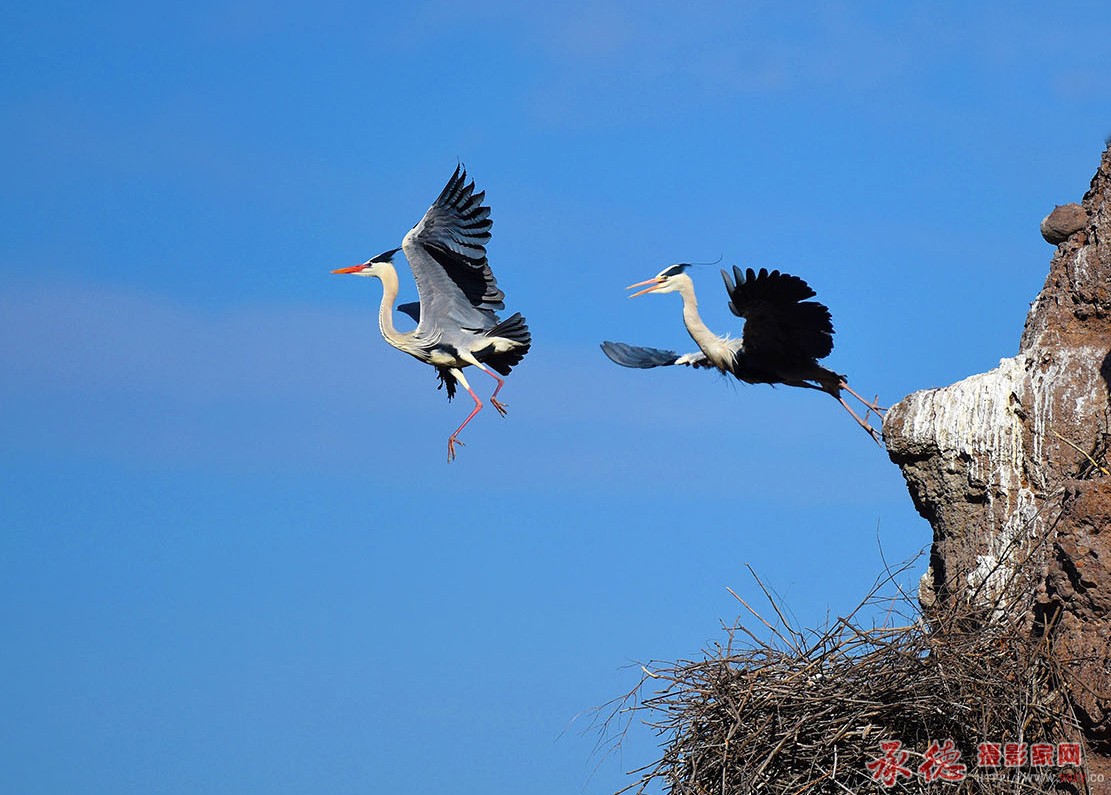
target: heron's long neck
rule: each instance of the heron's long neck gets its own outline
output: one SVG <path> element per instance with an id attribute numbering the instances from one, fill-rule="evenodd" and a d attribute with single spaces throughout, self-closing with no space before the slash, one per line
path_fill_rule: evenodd
<path id="1" fill-rule="evenodd" d="M 698 311 L 697 300 L 692 283 L 681 284 L 679 290 L 683 303 L 683 313 L 684 323 L 689 334 L 707 356 L 712 357 L 722 345 L 722 340 L 706 326 L 700 317 Z"/>
<path id="2" fill-rule="evenodd" d="M 380 279 L 382 283 L 383 291 L 379 314 L 379 325 L 381 333 L 388 343 L 397 348 L 402 348 L 406 336 L 395 329 L 393 322 L 394 305 L 399 291 L 399 283 L 396 271 L 391 265 L 382 269 Z"/>

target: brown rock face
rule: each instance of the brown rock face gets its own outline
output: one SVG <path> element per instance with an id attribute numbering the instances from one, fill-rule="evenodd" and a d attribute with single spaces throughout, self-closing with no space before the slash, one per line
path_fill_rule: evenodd
<path id="1" fill-rule="evenodd" d="M 1031 633 L 1049 633 L 1064 659 L 1072 660 L 1079 687 L 1071 694 L 1081 711 L 1092 754 L 1111 755 L 1111 466 L 1108 462 L 1111 438 L 1111 147 L 1107 149 L 1082 204 L 1060 207 L 1043 222 L 1057 246 L 1046 284 L 1029 312 L 1017 356 L 1001 360 L 998 368 L 943 388 L 914 393 L 890 409 L 883 427 L 890 458 L 901 467 L 917 509 L 935 529 L 930 566 L 919 588 L 924 610 L 954 599 L 982 607 L 985 624 L 1002 610 L 1022 614 Z"/>

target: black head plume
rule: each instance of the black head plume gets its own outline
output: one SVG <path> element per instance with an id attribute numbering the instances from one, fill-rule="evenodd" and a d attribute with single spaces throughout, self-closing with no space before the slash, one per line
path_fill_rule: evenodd
<path id="1" fill-rule="evenodd" d="M 721 261 L 722 257 L 720 256 L 716 262 L 702 263 L 678 263 L 668 268 L 661 272 L 660 277 L 665 278 L 680 274 L 695 266 L 714 265 Z"/>
<path id="2" fill-rule="evenodd" d="M 369 263 L 380 262 L 392 262 L 393 257 L 401 248 L 394 248 L 396 249 L 389 250 L 375 256 L 368 260 Z"/>
<path id="3" fill-rule="evenodd" d="M 688 263 L 678 263 L 662 271 L 659 275 L 662 278 L 666 278 L 677 275 L 684 272 L 692 266 Z"/>

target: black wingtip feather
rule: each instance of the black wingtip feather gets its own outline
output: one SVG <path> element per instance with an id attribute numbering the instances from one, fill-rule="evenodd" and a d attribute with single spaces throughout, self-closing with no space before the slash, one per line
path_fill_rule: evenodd
<path id="1" fill-rule="evenodd" d="M 733 270 L 735 284 L 725 279 L 730 312 L 745 319 L 744 344 L 749 359 L 785 364 L 789 360 L 814 360 L 824 358 L 833 350 L 833 329 L 829 309 L 819 302 L 805 300 L 816 296 L 815 291 L 800 277 L 762 268 L 758 272 L 750 267 L 744 271 L 734 265 Z"/>
<path id="2" fill-rule="evenodd" d="M 775 270 L 769 271 L 762 267 L 758 272 L 750 268 L 743 271 L 735 265 L 733 269 L 735 284 L 726 283 L 727 289 L 736 306 L 743 311 L 746 303 L 761 300 L 784 304 L 800 302 L 816 295 L 813 289 L 801 278 Z"/>

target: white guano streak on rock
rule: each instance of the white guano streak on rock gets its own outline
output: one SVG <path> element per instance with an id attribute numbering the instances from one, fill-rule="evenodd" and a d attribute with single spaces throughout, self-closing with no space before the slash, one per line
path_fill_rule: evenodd
<path id="1" fill-rule="evenodd" d="M 1069 292 L 1074 295 L 1084 289 L 1092 280 L 1090 253 L 1098 258 L 1098 251 L 1093 251 L 1093 246 L 1089 244 L 1081 247 L 1073 254 L 1070 260 L 1066 263 L 1065 274 L 1069 284 Z M 1027 328 L 1040 313 L 1049 289 L 1048 283 L 1046 288 L 1036 297 L 1027 314 L 1026 322 Z M 1035 331 L 1030 338 L 1027 347 L 1030 351 L 1043 348 L 1044 337 L 1051 329 L 1043 326 Z"/>
<path id="2" fill-rule="evenodd" d="M 1104 352 L 1090 345 L 1042 352 L 1033 351 L 1000 361 L 1000 367 L 941 389 L 917 393 L 911 398 L 909 434 L 915 441 L 933 444 L 955 473 L 966 468 L 969 485 L 985 491 L 991 534 L 985 553 L 977 555 L 977 567 L 966 576 L 969 596 L 977 592 L 979 601 L 993 605 L 1014 574 L 1013 561 L 1026 557 L 1024 539 L 1040 537 L 1050 518 L 1040 514 L 1036 492 L 1030 487 L 1045 489 L 1051 484 L 1024 482 L 1026 452 L 1024 420 L 1015 406 L 1022 406 L 1029 412 L 1033 461 L 1045 461 L 1045 445 L 1058 424 L 1057 411 L 1068 411 L 1072 415 L 1059 419 L 1070 426 L 1097 420 L 1092 414 L 1101 404 L 1098 399 L 1102 381 L 1099 369 Z M 1006 501 L 1000 507 L 996 500 L 1001 493 Z"/>
<path id="3" fill-rule="evenodd" d="M 1020 397 L 1025 390 L 1026 357 L 1020 355 L 1011 359 L 1003 359 L 995 370 L 970 377 L 948 387 L 917 393 L 911 397 L 909 434 L 915 441 L 932 443 L 946 459 L 958 470 L 957 459 L 967 461 L 969 482 L 988 489 L 990 501 L 993 484 L 1011 496 L 1021 485 L 1024 447 L 1022 419 L 1014 410 L 1012 395 Z"/>
<path id="4" fill-rule="evenodd" d="M 969 485 L 985 492 L 992 531 L 986 552 L 977 556 L 977 567 L 965 577 L 969 595 L 978 594 L 978 600 L 992 605 L 1013 574 L 1012 558 L 1020 533 L 1037 513 L 1034 495 L 1023 485 L 1024 429 L 1022 418 L 1015 410 L 1028 388 L 1026 355 L 1001 360 L 999 366 L 990 372 L 970 377 L 948 387 L 915 394 L 909 431 L 915 440 L 933 443 L 955 473 L 966 468 Z M 1005 498 L 1002 527 L 995 531 L 998 514 L 996 499 L 1001 491 Z"/>
<path id="5" fill-rule="evenodd" d="M 1094 345 L 1055 349 L 1044 354 L 1042 359 L 1032 370 L 1029 377 L 1033 401 L 1033 460 L 1045 461 L 1045 444 L 1058 442 L 1055 432 L 1067 438 L 1070 428 L 1086 427 L 1094 429 L 1098 422 L 1097 414 L 1106 403 L 1106 385 L 1099 370 L 1106 352 Z M 1068 441 L 1082 446 L 1090 442 L 1089 438 L 1075 438 Z M 1059 411 L 1065 412 L 1066 416 L 1057 417 Z M 1044 487 L 1050 484 L 1037 484 Z"/>
<path id="6" fill-rule="evenodd" d="M 988 540 L 988 552 L 977 556 L 977 567 L 966 576 L 969 599 L 975 594 L 979 603 L 996 606 L 996 618 L 1000 618 L 1005 607 L 998 604 L 999 598 L 1006 590 L 1015 574 L 1017 564 L 1025 555 L 1021 539 L 1034 537 L 1041 531 L 1044 517 L 1040 516 L 1035 494 L 1028 488 L 1020 487 L 1015 495 L 1014 508 L 1008 514 L 1002 529 Z"/>
<path id="7" fill-rule="evenodd" d="M 1102 381 L 1099 369 L 1103 353 L 1092 345 L 1043 351 L 1041 360 L 1029 368 L 1026 384 L 1032 409 L 1031 414 L 1032 461 L 1046 462 L 1046 444 L 1054 442 L 1058 424 L 1064 429 L 1086 422 L 1096 423 L 1092 412 L 1098 404 L 1096 400 Z M 977 567 L 967 577 L 970 595 L 978 590 L 984 601 L 994 605 L 1014 574 L 1014 564 L 1027 556 L 1024 540 L 1041 538 L 1051 525 L 1051 517 L 1041 510 L 1034 490 L 1020 483 L 1014 493 L 1007 491 L 1006 519 L 999 532 L 991 537 L 987 554 L 977 556 Z M 1031 484 L 1043 491 L 1053 487 L 1048 483 Z M 1057 417 L 1057 411 L 1067 411 L 1071 416 Z"/>
<path id="8" fill-rule="evenodd" d="M 1080 291 L 1089 284 L 1091 280 L 1090 265 L 1088 257 L 1089 246 L 1083 246 L 1078 250 L 1073 258 L 1069 269 L 1070 289 L 1074 294 Z"/>

